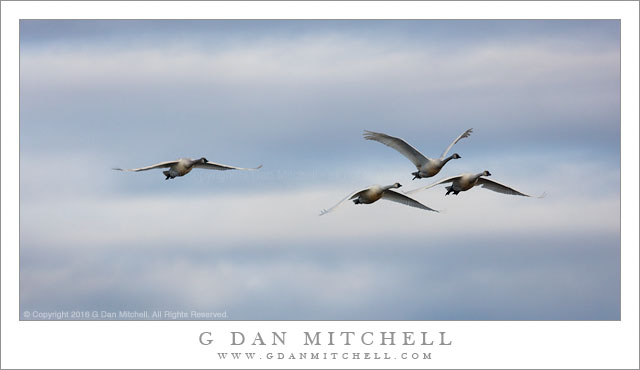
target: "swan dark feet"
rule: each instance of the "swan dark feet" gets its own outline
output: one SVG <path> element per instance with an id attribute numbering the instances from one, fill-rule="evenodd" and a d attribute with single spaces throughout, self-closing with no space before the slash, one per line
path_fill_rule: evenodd
<path id="1" fill-rule="evenodd" d="M 450 194 L 451 193 L 455 194 L 453 195 L 458 195 L 459 193 L 459 191 L 455 191 L 453 188 L 453 186 L 448 186 L 446 187 L 447 191 L 445 195 L 445 196 Z"/>

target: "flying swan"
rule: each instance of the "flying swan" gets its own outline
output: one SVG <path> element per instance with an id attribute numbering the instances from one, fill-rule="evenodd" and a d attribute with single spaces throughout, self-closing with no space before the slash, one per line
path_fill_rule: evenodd
<path id="1" fill-rule="evenodd" d="M 473 129 L 468 129 L 455 139 L 443 152 L 439 158 L 433 159 L 426 157 L 417 150 L 402 139 L 394 137 L 384 134 L 365 130 L 363 135 L 366 140 L 372 140 L 377 141 L 398 151 L 412 162 L 417 167 L 418 171 L 412 173 L 413 179 L 420 178 L 428 178 L 436 175 L 449 160 L 461 158 L 459 154 L 455 153 L 447 158 L 446 156 L 449 151 L 457 142 L 463 138 L 469 137 Z"/>
<path id="2" fill-rule="evenodd" d="M 462 191 L 466 191 L 478 185 L 493 191 L 505 194 L 532 197 L 500 183 L 484 178 L 491 175 L 488 170 L 483 172 L 476 174 L 466 173 L 446 178 L 429 185 L 406 192 L 405 194 L 411 194 L 445 183 L 451 183 L 451 185 L 446 187 L 447 191 L 445 195 L 452 193 L 456 195 Z M 543 197 L 547 194 L 543 193 L 539 198 Z"/>
<path id="3" fill-rule="evenodd" d="M 375 202 L 380 199 L 384 199 L 414 207 L 430 211 L 438 212 L 438 211 L 430 208 L 407 196 L 389 189 L 402 187 L 402 184 L 396 183 L 395 184 L 386 186 L 374 185 L 364 189 L 354 192 L 329 209 L 323 209 L 319 215 L 323 215 L 333 211 L 348 200 L 353 200 L 354 204 L 370 204 Z"/>
<path id="4" fill-rule="evenodd" d="M 216 170 L 256 170 L 262 168 L 262 164 L 255 168 L 243 168 L 210 162 L 205 158 L 203 157 L 199 159 L 182 158 L 174 161 L 161 162 L 150 166 L 133 169 L 112 168 L 115 170 L 136 172 L 149 170 L 157 168 L 168 168 L 170 169 L 162 172 L 166 176 L 165 180 L 171 179 L 188 174 L 193 168 L 198 168 Z"/>

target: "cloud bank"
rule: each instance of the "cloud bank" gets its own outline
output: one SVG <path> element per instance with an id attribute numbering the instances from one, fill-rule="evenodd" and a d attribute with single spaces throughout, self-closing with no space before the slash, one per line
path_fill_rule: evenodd
<path id="1" fill-rule="evenodd" d="M 550 320 L 615 320 L 620 318 L 620 59 L 618 22 L 219 22 L 125 22 L 23 21 L 21 25 L 20 310 L 73 309 L 153 309 L 227 311 L 230 319 Z M 317 214 L 353 191 L 374 184 L 402 183 L 406 191 L 456 173 L 490 171 L 496 180 L 532 195 L 548 192 L 546 199 L 511 197 L 478 188 L 447 198 L 442 185 L 414 195 L 416 199 L 443 213 L 426 212 L 385 201 L 365 206 L 348 205 L 322 218 Z M 436 178 L 411 181 L 412 164 L 391 148 L 361 139 L 362 129 L 375 130 L 404 138 L 428 156 L 436 156 L 462 131 L 472 126 L 475 133 L 453 147 L 463 158 L 450 162 Z M 249 173 L 195 170 L 186 177 L 165 182 L 159 171 L 120 173 L 110 168 L 142 166 L 186 156 L 246 167 L 264 164 L 262 170 Z"/>

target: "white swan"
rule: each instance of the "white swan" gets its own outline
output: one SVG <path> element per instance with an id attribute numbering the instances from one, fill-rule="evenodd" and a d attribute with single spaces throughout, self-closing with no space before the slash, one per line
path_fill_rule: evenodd
<path id="1" fill-rule="evenodd" d="M 398 188 L 403 185 L 396 183 L 395 184 L 386 186 L 374 185 L 364 189 L 354 192 L 329 209 L 323 209 L 320 214 L 321 215 L 331 212 L 348 200 L 352 200 L 356 204 L 370 204 L 375 202 L 380 199 L 384 199 L 429 211 L 439 212 L 436 210 L 432 209 L 405 195 L 391 190 L 393 188 Z"/>
<path id="2" fill-rule="evenodd" d="M 256 170 L 262 168 L 262 164 L 255 168 L 243 168 L 210 162 L 205 158 L 203 157 L 199 159 L 182 158 L 174 161 L 161 162 L 150 166 L 133 169 L 112 168 L 115 170 L 124 171 L 131 171 L 136 172 L 149 170 L 157 168 L 168 168 L 170 169 L 162 172 L 166 176 L 165 180 L 171 179 L 188 174 L 193 168 L 199 168 L 217 170 Z"/>
<path id="3" fill-rule="evenodd" d="M 525 194 L 507 186 L 483 177 L 491 176 L 488 170 L 483 172 L 476 174 L 466 173 L 443 179 L 432 184 L 406 192 L 406 194 L 411 194 L 445 183 L 452 183 L 452 185 L 446 187 L 447 191 L 445 195 L 452 193 L 456 195 L 462 191 L 466 191 L 478 185 L 493 191 L 505 194 L 532 197 L 529 195 Z M 547 194 L 543 193 L 539 198 L 543 197 Z"/>
<path id="4" fill-rule="evenodd" d="M 461 158 L 459 154 L 455 153 L 447 158 L 446 156 L 449 151 L 457 142 L 463 138 L 469 137 L 473 129 L 468 129 L 456 138 L 443 152 L 439 158 L 434 159 L 426 157 L 417 150 L 400 138 L 393 137 L 382 133 L 367 131 L 363 134 L 365 139 L 377 141 L 398 151 L 412 162 L 419 171 L 413 172 L 414 178 L 428 178 L 436 175 L 449 160 Z"/>

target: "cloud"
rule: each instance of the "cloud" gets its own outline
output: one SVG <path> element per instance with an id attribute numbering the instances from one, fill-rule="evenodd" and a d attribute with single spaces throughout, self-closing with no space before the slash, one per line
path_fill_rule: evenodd
<path id="1" fill-rule="evenodd" d="M 49 198 L 22 198 L 21 210 L 22 218 L 21 236 L 26 243 L 39 245 L 52 243 L 63 248 L 94 248 L 116 244 L 134 244 L 144 248 L 172 247 L 178 244 L 200 245 L 204 248 L 235 248 L 234 244 L 250 244 L 258 241 L 269 242 L 273 245 L 303 243 L 307 240 L 370 240 L 397 235 L 418 239 L 424 236 L 425 225 L 429 225 L 428 238 L 435 241 L 446 240 L 458 224 L 470 235 L 524 235 L 534 233 L 559 234 L 591 232 L 596 233 L 618 233 L 620 204 L 615 183 L 610 184 L 613 190 L 597 196 L 598 186 L 607 182 L 602 180 L 574 191 L 571 185 L 556 182 L 563 177 L 590 180 L 593 166 L 575 167 L 560 165 L 554 171 L 515 187 L 537 194 L 546 191 L 550 194 L 546 199 L 525 198 L 502 195 L 479 188 L 453 196 L 445 197 L 443 188 L 439 187 L 414 194 L 415 198 L 433 208 L 444 210 L 442 214 L 426 212 L 384 201 L 368 206 L 354 206 L 350 204 L 329 215 L 318 217 L 320 209 L 330 207 L 356 188 L 347 188 L 354 180 L 347 180 L 343 185 L 331 184 L 259 191 L 261 187 L 236 191 L 228 189 L 223 193 L 186 193 L 118 195 L 111 190 L 97 197 L 72 191 L 51 193 Z M 32 184 L 23 179 L 25 188 L 30 189 Z M 375 232 L 370 231 L 371 225 L 376 225 Z M 610 176 L 602 176 L 615 179 L 615 172 Z M 489 214 L 492 222 L 485 222 Z M 188 181 L 184 178 L 173 181 Z"/>
<path id="2" fill-rule="evenodd" d="M 401 90 L 414 93 L 437 92 L 493 86 L 500 88 L 537 87 L 548 85 L 560 86 L 579 77 L 582 83 L 597 82 L 604 80 L 617 81 L 619 54 L 617 50 L 562 50 L 552 44 L 540 42 L 517 46 L 512 45 L 486 44 L 459 50 L 451 50 L 440 45 L 428 44 L 419 49 L 336 35 L 264 41 L 225 47 L 221 49 L 196 47 L 183 44 L 165 47 L 119 48 L 79 48 L 68 50 L 42 49 L 24 52 L 21 61 L 23 86 L 34 90 L 51 86 L 64 86 L 69 89 L 120 89 L 123 82 L 135 89 L 152 90 L 164 86 L 215 86 L 224 89 L 296 88 L 312 87 L 319 89 L 341 86 L 350 90 L 385 85 L 392 91 Z"/>
<path id="3" fill-rule="evenodd" d="M 470 319 L 553 319 L 619 319 L 619 313 L 619 239 L 615 237 L 577 237 L 530 236 L 526 239 L 501 238 L 498 244 L 494 239 L 475 236 L 474 242 L 437 244 L 416 240 L 402 242 L 386 239 L 367 241 L 354 240 L 337 248 L 322 248 L 323 241 L 309 251 L 314 241 L 283 249 L 270 249 L 264 242 L 253 245 L 256 252 L 247 253 L 215 250 L 204 251 L 182 245 L 170 252 L 137 249 L 135 245 L 116 247 L 109 251 L 65 251 L 33 246 L 22 256 L 21 281 L 21 301 L 23 309 L 150 309 L 227 311 L 231 319 L 415 319 L 423 320 Z M 389 250 L 390 243 L 396 250 Z"/>
<path id="4" fill-rule="evenodd" d="M 264 155 L 272 155 L 278 148 L 290 148 L 296 154 L 286 160 L 308 160 L 309 154 L 325 148 L 351 151 L 351 145 L 344 145 L 350 135 L 359 135 L 362 129 L 384 130 L 398 126 L 398 133 L 421 140 L 437 137 L 450 137 L 469 127 L 481 127 L 485 134 L 484 141 L 497 146 L 503 137 L 508 137 L 513 148 L 536 141 L 543 145 L 591 146 L 594 150 L 603 150 L 617 144 L 619 131 L 619 51 L 615 48 L 597 48 L 589 43 L 583 47 L 562 48 L 571 43 L 548 38 L 519 44 L 487 42 L 458 49 L 435 42 L 426 42 L 418 48 L 411 44 L 377 40 L 349 35 L 323 34 L 286 38 L 263 38 L 216 47 L 203 47 L 199 44 L 138 45 L 116 44 L 110 47 L 86 45 L 66 48 L 45 47 L 25 50 L 21 55 L 21 118 L 25 148 L 44 148 L 56 143 L 107 152 L 118 146 L 131 153 L 141 143 L 158 153 L 171 143 L 177 154 L 216 146 L 227 152 L 240 143 Z M 318 138 L 310 142 L 300 140 L 309 137 Z"/>
<path id="5" fill-rule="evenodd" d="M 408 33 L 329 32 L 266 32 L 262 34 L 185 33 L 165 39 L 148 28 L 144 36 L 125 41 L 119 30 L 108 37 L 66 39 L 64 30 L 51 42 L 21 44 L 21 229 L 21 308 L 63 307 L 228 310 L 231 318 L 242 319 L 506 319 L 619 319 L 620 170 L 619 162 L 619 46 L 617 38 L 585 37 L 571 27 L 565 32 L 521 32 L 502 37 L 502 27 L 472 38 L 458 31 L 450 42 L 435 31 L 411 39 Z M 405 191 L 440 178 L 411 182 L 412 164 L 392 149 L 361 139 L 363 128 L 403 137 L 427 155 L 436 156 L 457 134 L 473 126 L 475 134 L 455 145 L 462 158 L 447 165 L 441 176 L 490 170 L 496 180 L 533 195 L 548 192 L 545 199 L 511 197 L 480 189 L 445 197 L 441 186 L 414 195 L 417 200 L 444 212 L 437 214 L 382 201 L 372 205 L 346 205 L 337 212 L 319 218 L 318 213 L 358 188 L 401 181 Z M 187 177 L 165 182 L 159 171 L 128 173 L 112 171 L 110 167 L 136 167 L 186 156 L 204 156 L 214 161 L 247 167 L 265 164 L 259 172 L 192 171 Z"/>
<path id="6" fill-rule="evenodd" d="M 408 173 L 401 171 L 363 171 L 347 177 L 334 177 L 321 186 L 306 183 L 256 192 L 256 186 L 278 173 L 266 173 L 252 188 L 214 185 L 204 180 L 220 173 L 191 174 L 170 184 L 150 173 L 124 174 L 89 166 L 87 172 L 75 171 L 56 177 L 57 167 L 44 167 L 32 171 L 33 156 L 23 159 L 21 217 L 21 303 L 23 309 L 152 309 L 226 311 L 231 319 L 615 319 L 619 317 L 619 286 L 620 200 L 616 185 L 608 183 L 620 175 L 615 169 L 595 177 L 591 175 L 604 167 L 599 163 L 554 163 L 532 177 L 514 158 L 501 164 L 502 181 L 522 190 L 548 190 L 546 199 L 523 199 L 475 188 L 456 197 L 445 197 L 441 186 L 415 195 L 417 199 L 446 213 L 437 214 L 383 201 L 363 206 L 347 205 L 334 213 L 319 217 L 318 211 L 335 203 L 361 183 Z M 146 176 L 155 191 L 121 191 L 117 183 L 136 180 Z M 71 156 L 67 164 L 74 169 L 104 161 L 98 158 Z M 574 189 L 556 179 L 575 178 L 581 186 Z M 199 190 L 184 192 L 195 184 L 207 185 Z M 43 180 L 51 178 L 51 186 L 42 187 Z"/>

